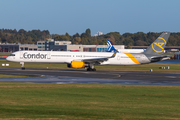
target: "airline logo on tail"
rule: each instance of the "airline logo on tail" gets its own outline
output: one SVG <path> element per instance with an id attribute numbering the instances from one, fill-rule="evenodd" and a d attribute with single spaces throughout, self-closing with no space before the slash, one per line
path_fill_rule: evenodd
<path id="1" fill-rule="evenodd" d="M 112 44 L 110 40 L 107 40 L 107 44 L 108 48 L 107 52 L 111 52 L 111 51 L 115 52 L 116 50 Z"/>
<path id="2" fill-rule="evenodd" d="M 112 45 L 110 41 L 108 39 L 107 42 L 108 50 L 106 51 L 111 51 L 112 47 Z"/>
<path id="3" fill-rule="evenodd" d="M 164 48 L 166 44 L 166 40 L 163 38 L 162 37 L 158 37 L 158 41 L 157 42 L 153 42 L 152 44 L 152 48 L 155 52 L 160 53 L 164 51 Z M 165 34 L 165 33 L 164 32 L 164 34 Z"/>
<path id="4" fill-rule="evenodd" d="M 163 49 L 162 45 L 165 43 L 159 42 L 161 43 L 157 43 L 155 42 L 154 44 L 161 48 L 162 49 Z"/>

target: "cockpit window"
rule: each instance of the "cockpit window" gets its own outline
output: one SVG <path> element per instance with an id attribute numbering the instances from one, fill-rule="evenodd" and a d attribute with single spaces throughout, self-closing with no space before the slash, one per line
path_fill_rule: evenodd
<path id="1" fill-rule="evenodd" d="M 15 56 L 15 54 L 11 54 L 10 56 Z"/>

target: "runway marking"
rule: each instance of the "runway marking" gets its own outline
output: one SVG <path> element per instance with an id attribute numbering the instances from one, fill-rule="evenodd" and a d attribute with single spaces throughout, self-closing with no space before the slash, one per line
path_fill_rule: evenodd
<path id="1" fill-rule="evenodd" d="M 178 78 L 175 76 L 167 76 L 165 77 L 172 78 Z"/>

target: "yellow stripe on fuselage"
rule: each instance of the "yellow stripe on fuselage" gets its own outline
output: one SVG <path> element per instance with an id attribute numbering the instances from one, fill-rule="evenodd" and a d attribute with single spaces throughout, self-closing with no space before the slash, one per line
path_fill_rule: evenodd
<path id="1" fill-rule="evenodd" d="M 123 53 L 126 54 L 134 63 L 138 64 L 142 64 L 140 63 L 139 63 L 137 59 L 130 53 Z"/>

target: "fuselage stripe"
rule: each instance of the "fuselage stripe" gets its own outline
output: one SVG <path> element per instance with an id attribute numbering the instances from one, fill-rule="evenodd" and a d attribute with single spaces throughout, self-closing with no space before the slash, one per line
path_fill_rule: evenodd
<path id="1" fill-rule="evenodd" d="M 130 53 L 123 53 L 126 54 L 134 63 L 138 64 L 142 64 L 140 63 L 139 63 L 137 59 Z"/>

